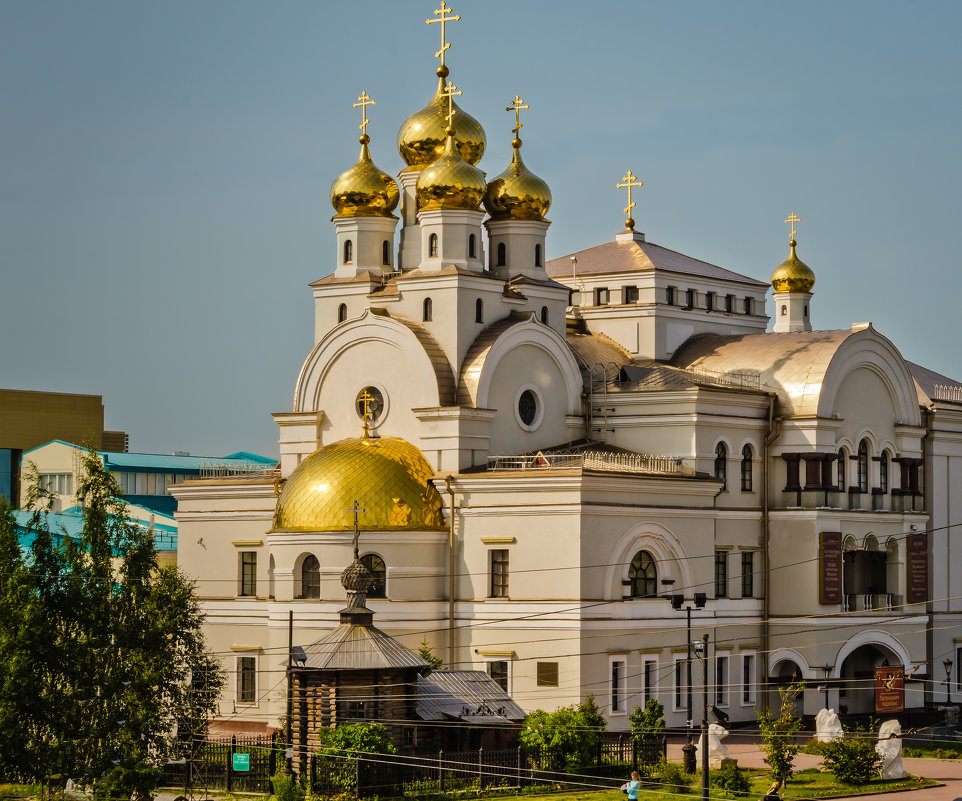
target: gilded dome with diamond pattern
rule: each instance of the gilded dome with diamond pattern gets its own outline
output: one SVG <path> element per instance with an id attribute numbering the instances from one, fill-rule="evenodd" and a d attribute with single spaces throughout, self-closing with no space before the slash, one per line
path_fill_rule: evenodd
<path id="1" fill-rule="evenodd" d="M 772 272 L 771 283 L 775 292 L 811 292 L 815 282 L 815 275 L 811 268 L 799 259 L 796 254 L 796 242 L 793 238 L 790 243 L 790 256 Z"/>
<path id="2" fill-rule="evenodd" d="M 361 149 L 359 158 L 355 165 L 338 177 L 333 183 L 330 194 L 331 202 L 337 212 L 337 217 L 380 216 L 390 218 L 399 201 L 399 191 L 397 183 L 372 162 L 368 147 L 369 137 L 365 135 L 360 138 Z"/>
<path id="3" fill-rule="evenodd" d="M 353 531 L 352 505 L 356 499 L 359 507 L 358 524 L 361 530 L 372 531 L 444 529 L 441 497 L 430 481 L 435 472 L 418 448 L 402 439 L 394 437 L 367 437 L 342 440 L 323 447 L 301 463 L 286 481 L 277 502 L 274 518 L 274 529 L 301 531 Z"/>
<path id="4" fill-rule="evenodd" d="M 488 183 L 483 204 L 493 220 L 511 219 L 520 220 L 543 220 L 551 204 L 551 194 L 548 185 L 526 167 L 521 158 L 521 139 L 515 138 L 512 143 L 514 151 L 511 163 L 505 171 Z"/>
<path id="5" fill-rule="evenodd" d="M 419 210 L 444 209 L 459 209 L 476 210 L 480 205 L 486 190 L 485 176 L 481 170 L 465 161 L 456 148 L 453 135 L 448 135 L 442 154 L 422 170 L 417 180 L 416 191 Z"/>

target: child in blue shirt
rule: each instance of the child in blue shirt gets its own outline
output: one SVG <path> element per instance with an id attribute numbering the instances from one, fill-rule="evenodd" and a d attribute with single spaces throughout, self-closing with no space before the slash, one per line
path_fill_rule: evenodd
<path id="1" fill-rule="evenodd" d="M 637 771 L 633 771 L 631 775 L 631 780 L 623 785 L 621 789 L 626 792 L 629 801 L 637 801 L 638 795 L 638 791 L 641 786 L 641 774 Z"/>

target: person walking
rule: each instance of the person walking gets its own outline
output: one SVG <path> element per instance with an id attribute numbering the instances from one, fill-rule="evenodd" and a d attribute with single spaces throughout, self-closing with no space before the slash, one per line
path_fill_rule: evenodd
<path id="1" fill-rule="evenodd" d="M 631 774 L 631 779 L 621 787 L 622 791 L 626 793 L 629 801 L 637 801 L 638 795 L 638 791 L 641 787 L 641 774 L 637 771 L 633 771 Z"/>
<path id="2" fill-rule="evenodd" d="M 780 782 L 775 780 L 762 800 L 763 801 L 782 801 L 779 792 Z"/>

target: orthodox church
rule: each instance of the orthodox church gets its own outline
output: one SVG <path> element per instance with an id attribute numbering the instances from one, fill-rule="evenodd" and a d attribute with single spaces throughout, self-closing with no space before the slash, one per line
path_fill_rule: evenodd
<path id="1" fill-rule="evenodd" d="M 883 700 L 911 711 L 959 694 L 962 644 L 962 548 L 952 546 L 962 525 L 962 387 L 902 358 L 896 346 L 869 322 L 834 331 L 813 327 L 815 272 L 798 257 L 794 213 L 788 258 L 764 282 L 654 244 L 634 226 L 631 190 L 640 184 L 630 171 L 618 186 L 628 190 L 627 225 L 612 241 L 548 260 L 550 189 L 522 159 L 523 99 L 515 96 L 512 161 L 491 181 L 478 167 L 487 143 L 482 125 L 456 103 L 443 33 L 435 95 L 401 125 L 396 145 L 406 165 L 395 180 L 374 165 L 367 128 L 371 98 L 362 92 L 360 155 L 331 187 L 336 246 L 333 273 L 314 282 L 314 343 L 294 383 L 292 409 L 276 414 L 282 463 L 275 472 L 183 482 L 171 490 L 178 503 L 179 563 L 197 581 L 210 647 L 222 654 L 232 679 L 220 704 L 221 727 L 254 730 L 284 720 L 290 615 L 295 645 L 309 648 L 337 628 L 344 597 L 340 576 L 351 562 L 356 514 L 359 562 L 371 574 L 365 602 L 382 630 L 411 650 L 426 641 L 450 670 L 485 670 L 525 711 L 576 703 L 591 691 L 613 730 L 628 729 L 628 712 L 651 696 L 662 701 L 669 726 L 681 726 L 700 705 L 705 668 L 710 702 L 735 722 L 750 721 L 792 677 L 807 681 L 800 708 L 875 712 L 879 667 L 901 674 L 900 694 Z M 454 21 L 443 2 L 434 22 Z M 707 633 L 707 654 L 690 650 Z"/>

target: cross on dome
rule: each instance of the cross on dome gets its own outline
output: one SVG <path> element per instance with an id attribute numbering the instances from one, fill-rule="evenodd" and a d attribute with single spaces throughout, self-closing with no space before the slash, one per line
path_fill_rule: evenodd
<path id="1" fill-rule="evenodd" d="M 366 112 L 366 107 L 369 105 L 374 105 L 376 101 L 370 98 L 366 91 L 362 91 L 361 95 L 358 97 L 358 101 L 353 104 L 354 108 L 362 107 L 362 122 L 359 127 L 362 133 L 362 137 L 367 137 L 366 128 L 370 121 L 367 117 Z"/>
<path id="2" fill-rule="evenodd" d="M 524 103 L 520 96 L 516 95 L 511 105 L 506 108 L 506 111 L 515 111 L 516 117 L 516 127 L 513 131 L 517 137 L 519 134 L 520 130 L 523 125 L 520 121 L 520 111 L 529 109 L 529 105 Z"/>
<path id="3" fill-rule="evenodd" d="M 440 9 L 435 9 L 434 14 L 439 16 L 437 19 L 427 19 L 426 24 L 441 23 L 441 39 L 442 45 L 440 50 L 435 53 L 435 58 L 441 58 L 441 68 L 445 67 L 444 53 L 451 47 L 450 43 L 446 41 L 446 23 L 456 21 L 460 21 L 460 15 L 453 15 L 453 10 L 445 4 L 444 0 L 442 0 Z"/>
<path id="4" fill-rule="evenodd" d="M 370 433 L 369 422 L 374 420 L 374 411 L 378 404 L 377 398 L 366 388 L 357 396 L 357 402 L 361 404 L 362 416 L 363 437 L 368 438 Z"/>
<path id="5" fill-rule="evenodd" d="M 802 221 L 793 211 L 790 216 L 783 222 L 790 223 L 792 227 L 791 232 L 790 238 L 793 242 L 795 240 L 796 232 L 795 223 Z"/>
<path id="6" fill-rule="evenodd" d="M 634 229 L 635 222 L 631 215 L 631 209 L 635 207 L 636 203 L 631 200 L 632 188 L 639 188 L 643 186 L 643 182 L 641 181 L 629 170 L 627 174 L 622 180 L 625 183 L 618 183 L 616 188 L 627 188 L 628 192 L 628 204 L 624 209 L 624 213 L 628 215 L 626 222 L 626 228 L 630 231 Z"/>
<path id="7" fill-rule="evenodd" d="M 456 85 L 450 82 L 447 82 L 445 90 L 440 92 L 440 96 L 448 98 L 448 104 L 447 125 L 448 129 L 452 129 L 453 118 L 456 112 L 453 102 L 453 97 L 462 95 L 464 93 L 457 89 Z"/>
<path id="8" fill-rule="evenodd" d="M 355 499 L 351 507 L 347 510 L 349 514 L 353 514 L 353 550 L 355 562 L 358 558 L 359 550 L 358 540 L 359 542 L 359 531 L 358 518 L 359 514 L 365 512 L 366 510 L 359 507 L 359 502 Z"/>

